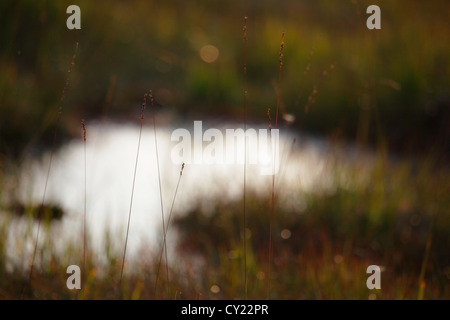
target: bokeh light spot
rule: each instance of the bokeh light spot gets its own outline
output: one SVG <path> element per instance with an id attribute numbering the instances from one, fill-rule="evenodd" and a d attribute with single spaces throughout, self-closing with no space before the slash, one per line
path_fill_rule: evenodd
<path id="1" fill-rule="evenodd" d="M 219 49 L 216 47 L 210 44 L 203 46 L 200 50 L 200 56 L 202 60 L 208 63 L 212 63 L 212 62 L 216 61 L 219 55 Z"/>

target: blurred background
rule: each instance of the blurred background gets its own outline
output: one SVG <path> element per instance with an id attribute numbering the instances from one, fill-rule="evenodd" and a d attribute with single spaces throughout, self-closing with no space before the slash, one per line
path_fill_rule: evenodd
<path id="1" fill-rule="evenodd" d="M 99 3 L 76 1 L 81 9 L 81 30 L 68 30 L 66 26 L 66 8 L 72 3 L 65 1 L 3 1 L 1 5 L 1 30 L 0 153 L 4 155 L 19 155 L 28 144 L 45 140 L 47 129 L 53 122 L 66 77 L 66 72 L 78 41 L 79 49 L 64 104 L 63 134 L 79 135 L 78 121 L 72 119 L 134 116 L 140 112 L 133 107 L 140 102 L 145 91 L 152 88 L 157 102 L 178 116 L 193 118 L 207 115 L 242 119 L 243 97 L 243 17 L 248 15 L 247 72 L 249 118 L 265 121 L 268 106 L 275 112 L 278 74 L 278 56 L 282 32 L 285 32 L 281 95 L 282 111 L 296 116 L 295 127 L 325 136 L 339 136 L 349 140 L 359 139 L 364 143 L 375 143 L 382 138 L 396 152 L 421 152 L 432 149 L 446 152 L 444 140 L 448 133 L 449 87 L 449 25 L 447 19 L 449 7 L 446 1 L 381 3 L 382 30 L 367 30 L 366 25 L 368 1 L 348 1 L 341 3 L 330 1 L 285 1 L 278 3 L 271 1 L 224 1 L 205 4 L 201 1 L 167 1 Z M 315 87 L 317 92 L 307 115 L 304 109 Z"/>
<path id="2" fill-rule="evenodd" d="M 69 66 L 78 42 L 79 46 L 65 97 L 56 143 L 61 146 L 70 139 L 80 139 L 80 118 L 95 121 L 138 122 L 143 94 L 152 88 L 161 121 L 170 126 L 201 119 L 243 123 L 244 78 L 247 84 L 247 116 L 249 122 L 266 124 L 268 107 L 274 120 L 277 101 L 280 45 L 284 31 L 283 65 L 281 74 L 279 127 L 317 137 L 327 142 L 348 144 L 372 153 L 375 164 L 367 187 L 349 191 L 340 189 L 331 195 L 306 197 L 308 209 L 316 214 L 294 218 L 289 210 L 278 211 L 279 228 L 301 236 L 278 257 L 277 267 L 288 275 L 306 264 L 306 251 L 315 263 L 293 282 L 280 275 L 272 289 L 274 298 L 321 298 L 340 297 L 341 288 L 350 289 L 347 297 L 368 298 L 367 290 L 351 289 L 347 274 L 341 270 L 343 258 L 351 273 L 368 263 L 357 253 L 366 250 L 396 266 L 389 276 L 400 288 L 386 291 L 385 298 L 423 297 L 425 289 L 432 298 L 449 298 L 450 265 L 448 252 L 449 200 L 448 188 L 450 79 L 449 74 L 450 25 L 448 18 L 450 3 L 446 1 L 292 1 L 274 1 L 264 0 L 207 2 L 203 1 L 21 1 L 0 2 L 0 182 L 28 157 L 50 149 L 57 113 Z M 242 279 L 230 279 L 230 274 L 236 271 L 231 263 L 224 271 L 221 252 L 211 252 L 223 244 L 226 260 L 235 261 L 240 255 L 235 243 L 240 243 L 238 227 L 223 222 L 222 215 L 238 215 L 241 198 L 232 203 L 216 203 L 206 210 L 202 207 L 190 210 L 191 214 L 177 220 L 181 232 L 197 236 L 179 245 L 201 255 L 211 273 L 210 278 L 197 282 L 191 297 L 202 291 L 205 297 L 242 297 Z M 252 260 L 255 265 L 248 276 L 256 281 L 267 281 L 267 274 L 256 267 L 266 262 L 265 226 L 253 223 Z M 373 3 L 381 7 L 381 30 L 368 30 L 366 8 Z M 71 3 L 81 7 L 81 30 L 68 30 L 66 9 Z M 314 275 L 314 268 L 328 263 L 343 287 L 334 288 L 331 279 Z M 261 196 L 248 196 L 249 221 L 256 221 L 265 206 L 260 206 Z M 263 286 L 254 285 L 253 298 L 265 297 Z M 312 290 L 300 293 L 294 288 L 289 289 L 289 282 Z M 246 45 L 243 38 L 244 15 L 248 17 Z M 141 287 L 138 297 L 156 297 Z M 32 297 L 46 297 L 46 291 L 37 289 Z M 3 292 L 17 280 L 3 281 Z M 208 239 L 208 230 L 216 230 L 214 240 Z M 72 297 L 62 289 L 56 297 Z M 359 264 L 350 259 L 356 249 Z M 0 195 L 10 192 L 4 182 Z M 244 55 L 247 63 L 246 79 L 243 72 Z M 307 238 L 323 245 L 307 245 Z M 135 290 L 140 281 L 135 279 L 130 290 Z M 236 242 L 230 240 L 230 234 L 236 234 Z M 99 290 L 96 297 L 106 297 Z"/>

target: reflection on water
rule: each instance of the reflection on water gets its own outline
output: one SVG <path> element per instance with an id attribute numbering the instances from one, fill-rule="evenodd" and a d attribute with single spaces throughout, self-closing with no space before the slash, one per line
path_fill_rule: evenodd
<path id="1" fill-rule="evenodd" d="M 112 244 L 119 250 L 123 250 L 131 198 L 134 169 L 138 144 L 139 126 L 123 124 L 94 124 L 87 124 L 86 163 L 87 221 L 90 237 L 89 246 L 100 260 L 104 254 L 106 230 L 110 230 L 115 240 Z M 339 183 L 345 187 L 349 185 L 353 158 L 353 150 L 335 147 L 322 140 L 287 133 L 280 129 L 280 169 L 276 177 L 276 195 L 279 206 L 286 206 L 300 213 L 307 209 L 303 197 L 307 192 L 333 192 Z M 65 212 L 63 219 L 50 226 L 49 233 L 41 237 L 43 242 L 47 235 L 52 241 L 56 251 L 63 250 L 67 242 L 71 242 L 76 250 L 81 250 L 85 189 L 84 145 L 81 138 L 66 144 L 54 153 L 45 202 L 61 206 Z M 133 258 L 142 246 L 154 250 L 161 244 L 161 210 L 153 126 L 143 127 L 134 193 L 127 251 L 127 260 Z M 183 214 L 197 205 L 210 206 L 217 199 L 224 201 L 238 199 L 243 193 L 243 164 L 187 164 L 184 169 L 174 207 L 174 214 Z M 179 175 L 181 166 L 172 162 L 171 151 L 177 143 L 170 140 L 174 127 L 157 127 L 157 135 L 164 213 L 167 220 Z M 47 153 L 41 158 L 24 163 L 19 180 L 19 198 L 24 203 L 41 203 L 49 160 Z M 10 223 L 8 253 L 12 263 L 26 265 L 34 243 L 21 243 L 24 234 L 32 228 L 21 219 L 15 219 Z M 271 192 L 272 176 L 261 175 L 257 165 L 247 165 L 247 191 L 263 195 Z M 169 231 L 168 239 L 169 247 L 175 236 Z M 234 128 L 228 124 L 219 129 L 225 132 L 225 128 Z M 192 123 L 183 127 L 192 131 Z"/>

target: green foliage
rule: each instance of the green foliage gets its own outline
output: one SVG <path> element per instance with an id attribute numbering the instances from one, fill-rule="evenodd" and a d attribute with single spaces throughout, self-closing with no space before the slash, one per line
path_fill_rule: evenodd
<path id="1" fill-rule="evenodd" d="M 372 143 L 377 141 L 378 133 L 371 128 L 381 124 L 389 145 L 405 152 L 443 144 L 437 138 L 445 132 L 446 124 L 442 119 L 448 116 L 448 47 L 447 16 L 449 5 L 446 1 L 435 1 L 432 6 L 417 0 L 407 6 L 399 2 L 383 3 L 382 30 L 370 31 L 365 26 L 366 14 L 362 3 L 337 4 L 331 1 L 312 3 L 258 1 L 245 4 L 229 0 L 214 5 L 197 2 L 172 1 L 161 3 L 94 3 L 85 0 L 78 3 L 82 11 L 82 30 L 68 31 L 65 25 L 67 1 L 24 1 L 7 1 L 2 3 L 0 17 L 3 23 L 0 40 L 1 50 L 0 69 L 0 153 L 20 154 L 32 134 L 41 142 L 53 119 L 69 61 L 76 42 L 81 45 L 71 81 L 72 93 L 67 95 L 64 112 L 76 118 L 85 113 L 97 118 L 103 115 L 130 115 L 129 105 L 140 100 L 142 93 L 151 87 L 163 106 L 187 115 L 204 114 L 213 110 L 223 116 L 234 116 L 241 111 L 243 57 L 242 24 L 244 15 L 248 15 L 248 102 L 249 116 L 263 121 L 267 107 L 275 108 L 276 94 L 273 84 L 278 74 L 278 55 L 282 32 L 286 31 L 282 79 L 282 111 L 297 115 L 297 127 L 326 135 L 338 131 L 349 140 L 358 134 L 358 121 L 364 112 L 370 127 L 367 138 Z M 200 58 L 199 51 L 206 43 L 218 47 L 220 57 L 210 64 Z M 305 107 L 315 86 L 318 93 L 305 121 Z M 67 124 L 61 134 L 75 134 Z"/>

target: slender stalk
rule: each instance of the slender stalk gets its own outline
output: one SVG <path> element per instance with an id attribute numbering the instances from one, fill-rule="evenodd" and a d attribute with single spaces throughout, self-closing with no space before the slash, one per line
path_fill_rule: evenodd
<path id="1" fill-rule="evenodd" d="M 277 128 L 278 118 L 278 112 L 280 104 L 280 99 L 281 81 L 281 77 L 283 62 L 282 63 L 284 44 L 284 35 L 285 33 L 283 31 L 282 36 L 282 41 L 280 45 L 279 60 L 279 69 L 278 82 L 277 97 L 276 116 L 275 124 L 275 128 Z"/>
<path id="2" fill-rule="evenodd" d="M 159 158 L 158 147 L 156 133 L 156 126 L 154 110 L 154 100 L 152 91 L 151 89 L 149 93 L 151 104 L 153 125 L 156 156 L 157 168 L 159 188 L 160 197 L 161 213 L 163 233 L 163 245 L 165 252 L 166 267 L 167 293 L 170 297 L 169 286 L 169 279 L 168 260 L 166 242 L 166 231 L 164 213 L 163 205 L 162 190 L 160 173 Z"/>
<path id="3" fill-rule="evenodd" d="M 270 299 L 271 281 L 272 248 L 272 230 L 273 226 L 274 204 L 274 199 L 275 201 L 274 194 L 275 187 L 274 182 L 274 176 L 273 174 L 272 183 L 271 202 L 270 206 L 271 210 L 269 220 L 269 240 L 268 261 L 268 289 L 267 298 Z M 267 115 L 269 124 L 270 144 L 272 147 L 272 136 L 271 132 L 272 128 L 270 112 L 270 108 L 268 108 Z"/>
<path id="4" fill-rule="evenodd" d="M 426 244 L 426 246 L 423 260 L 422 261 L 421 269 L 419 277 L 419 285 L 418 300 L 423 300 L 424 298 L 424 293 L 426 285 L 425 277 L 426 269 L 428 262 L 430 250 L 432 242 L 433 232 L 434 222 L 435 218 L 435 214 L 432 213 L 431 221 L 430 226 L 428 238 Z"/>
<path id="5" fill-rule="evenodd" d="M 31 285 L 32 274 L 33 272 L 40 234 L 42 215 L 43 217 L 43 210 L 46 197 L 47 188 L 50 175 L 51 168 L 54 151 L 56 142 L 56 138 L 61 116 L 63 103 L 65 98 L 65 94 L 69 84 L 69 77 L 72 69 L 75 63 L 76 56 L 78 49 L 78 42 L 77 42 L 70 66 L 67 72 L 66 80 L 61 96 L 58 109 L 51 148 L 50 155 L 46 177 L 42 199 L 41 204 L 38 210 L 38 221 L 36 237 L 35 242 L 30 269 L 28 280 L 28 285 Z M 26 286 L 24 286 L 21 295 L 22 300 L 25 292 Z"/>
<path id="6" fill-rule="evenodd" d="M 83 228 L 83 275 L 87 274 L 86 273 L 86 258 L 87 246 L 86 231 L 87 209 L 87 175 L 86 170 L 87 172 L 86 159 L 86 132 L 85 121 L 83 118 L 81 121 L 84 150 L 84 207 Z"/>
<path id="7" fill-rule="evenodd" d="M 419 279 L 419 287 L 418 300 L 423 300 L 424 296 L 425 286 L 426 288 L 425 276 L 426 268 L 427 264 L 432 241 L 432 237 L 431 232 L 427 240 L 425 252 L 421 267 L 421 269 Z"/>
<path id="8" fill-rule="evenodd" d="M 244 25 L 243 29 L 244 37 L 244 85 L 244 98 L 243 102 L 244 110 L 244 162 L 243 201 L 243 238 L 244 260 L 244 296 L 246 300 L 248 297 L 247 274 L 247 240 L 246 231 L 247 227 L 246 208 L 246 193 L 247 159 L 247 138 L 246 134 L 247 128 L 247 17 L 244 17 Z"/>
<path id="9" fill-rule="evenodd" d="M 169 227 L 172 214 L 175 201 L 178 191 L 178 190 L 182 175 L 185 165 L 183 162 L 182 164 L 179 176 L 174 195 L 172 202 L 167 224 L 165 231 L 164 237 L 164 241 L 160 252 L 156 278 L 155 285 L 155 291 L 156 293 L 157 283 L 159 278 L 160 266 L 162 261 L 162 257 L 165 246 L 166 248 L 166 243 L 165 239 L 166 239 Z"/>
<path id="10" fill-rule="evenodd" d="M 271 209 L 269 225 L 269 258 L 268 281 L 268 297 L 270 300 L 271 280 L 271 269 L 273 249 L 273 243 L 272 234 L 274 213 L 275 199 L 275 173 L 273 167 L 272 178 L 272 184 L 271 205 Z M 277 129 L 279 108 L 280 104 L 281 77 L 282 68 L 283 64 L 282 59 L 283 55 L 284 43 L 284 31 L 282 34 L 282 41 L 280 45 L 279 60 L 279 73 L 278 78 L 277 99 L 276 112 L 275 125 L 275 129 Z M 274 159 L 275 155 L 273 155 L 273 166 L 276 159 Z M 270 116 L 268 111 L 269 118 Z M 271 137 L 272 140 L 272 134 Z M 271 151 L 274 152 L 274 150 Z"/>
<path id="11" fill-rule="evenodd" d="M 140 123 L 140 127 L 137 151 L 133 177 L 131 197 L 129 210 L 127 227 L 126 234 L 125 242 L 122 261 L 120 278 L 119 285 L 119 291 L 121 291 L 122 287 L 123 272 L 124 268 L 126 253 L 128 239 L 130 223 L 131 219 L 132 208 L 134 192 L 136 176 L 141 141 L 142 132 L 144 119 L 144 115 L 148 93 L 145 93 L 142 105 Z"/>

